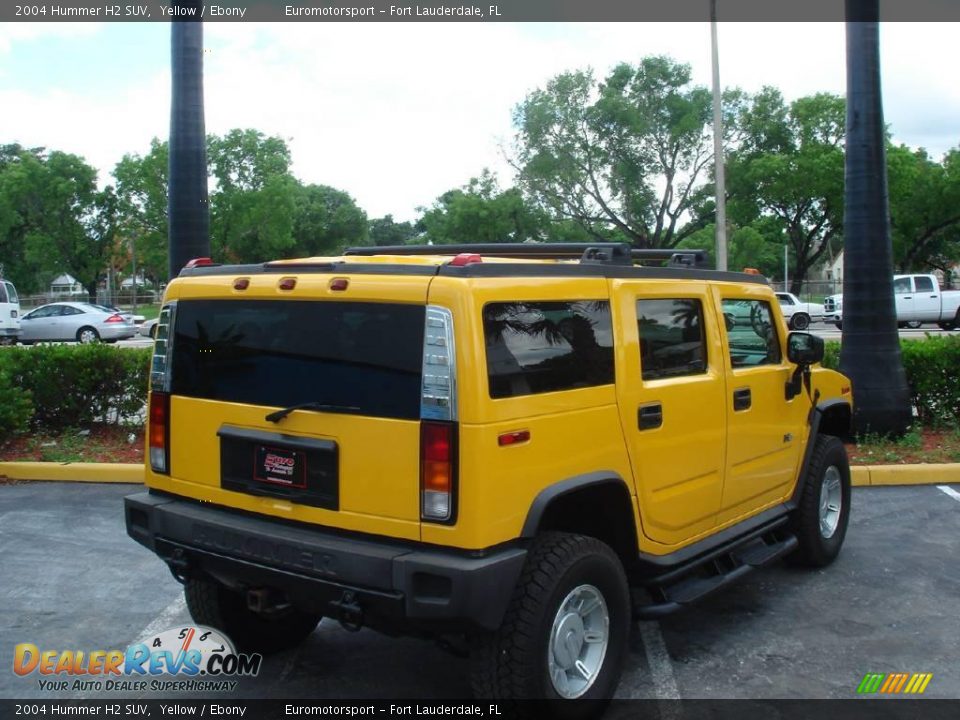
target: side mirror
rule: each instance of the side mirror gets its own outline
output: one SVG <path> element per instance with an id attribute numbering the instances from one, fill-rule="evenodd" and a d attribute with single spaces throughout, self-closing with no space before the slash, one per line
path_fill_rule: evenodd
<path id="1" fill-rule="evenodd" d="M 801 366 L 809 366 L 822 361 L 824 356 L 824 342 L 822 338 L 805 332 L 791 332 L 788 337 L 787 354 L 790 362 Z"/>

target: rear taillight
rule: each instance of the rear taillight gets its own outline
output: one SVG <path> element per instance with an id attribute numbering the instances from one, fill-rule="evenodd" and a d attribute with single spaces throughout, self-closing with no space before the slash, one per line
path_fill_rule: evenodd
<path id="1" fill-rule="evenodd" d="M 150 380 L 152 391 L 170 392 L 172 347 L 173 336 L 171 331 L 174 325 L 176 309 L 176 303 L 169 303 L 161 309 L 155 330 L 154 353 L 152 359 Z"/>
<path id="2" fill-rule="evenodd" d="M 452 521 L 455 478 L 457 458 L 456 443 L 456 424 L 421 421 L 421 477 L 422 519 L 437 522 L 447 522 Z"/>
<path id="3" fill-rule="evenodd" d="M 104 321 L 104 323 L 112 323 L 125 322 L 123 317 L 118 314 L 113 314 Z"/>
<path id="4" fill-rule="evenodd" d="M 157 473 L 169 474 L 169 426 L 170 396 L 164 392 L 151 392 L 149 399 L 149 417 L 148 436 L 149 458 L 152 470 Z"/>
<path id="5" fill-rule="evenodd" d="M 449 309 L 431 305 L 426 308 L 425 330 L 422 367 L 421 420 L 421 518 L 426 521 L 451 524 L 455 520 L 456 483 L 458 462 L 457 441 L 457 419 L 456 370 L 453 319 Z"/>
<path id="6" fill-rule="evenodd" d="M 169 433 L 172 347 L 172 330 L 175 318 L 176 304 L 171 302 L 161 309 L 156 328 L 150 380 L 151 388 L 149 403 L 148 449 L 150 466 L 154 472 L 169 474 Z"/>

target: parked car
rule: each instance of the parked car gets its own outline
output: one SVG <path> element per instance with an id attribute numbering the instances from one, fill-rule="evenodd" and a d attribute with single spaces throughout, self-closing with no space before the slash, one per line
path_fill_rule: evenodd
<path id="1" fill-rule="evenodd" d="M 806 330 L 812 322 L 822 322 L 825 313 L 823 305 L 815 303 L 803 303 L 794 294 L 787 292 L 777 292 L 776 294 L 784 316 L 790 328 L 796 330 Z"/>
<path id="2" fill-rule="evenodd" d="M 18 294 L 13 284 L 5 280 L 0 280 L 0 344 L 8 344 L 15 343 L 21 332 L 20 309 Z"/>
<path id="3" fill-rule="evenodd" d="M 617 688 L 633 619 L 652 619 L 677 611 L 777 558 L 821 569 L 836 558 L 844 541 L 850 509 L 850 474 L 843 438 L 850 435 L 851 381 L 821 365 L 825 343 L 807 332 L 788 332 L 773 292 L 762 277 L 702 269 L 671 260 L 670 268 L 633 267 L 628 244 L 497 244 L 347 248 L 347 260 L 320 258 L 218 267 L 205 260 L 192 261 L 166 289 L 151 365 L 144 489 L 126 498 L 126 531 L 170 565 L 195 623 L 224 632 L 245 653 L 294 649 L 325 616 L 350 628 L 462 641 L 471 653 L 472 687 L 479 698 L 547 700 L 539 717 L 595 717 Z M 581 262 L 553 262 L 582 254 Z"/>
<path id="4" fill-rule="evenodd" d="M 62 302 L 45 305 L 37 308 L 22 317 L 20 343 L 27 344 L 42 341 L 74 341 L 86 344 L 99 341 L 112 342 L 133 337 L 137 332 L 135 324 L 118 312 L 91 303 L 73 302 Z"/>
<path id="5" fill-rule="evenodd" d="M 901 327 L 918 327 L 924 323 L 935 323 L 945 330 L 953 330 L 960 327 L 960 291 L 941 290 L 936 276 L 927 274 L 894 275 L 894 291 L 897 319 Z M 842 295 L 838 294 L 825 298 L 825 307 L 826 319 L 835 323 L 839 329 L 842 325 Z"/>
<path id="6" fill-rule="evenodd" d="M 155 338 L 156 334 L 157 318 L 147 320 L 140 325 L 139 330 L 139 334 L 144 337 Z"/>

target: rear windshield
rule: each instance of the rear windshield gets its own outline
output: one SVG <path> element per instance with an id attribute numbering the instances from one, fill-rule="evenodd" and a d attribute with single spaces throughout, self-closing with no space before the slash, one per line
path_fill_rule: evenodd
<path id="1" fill-rule="evenodd" d="M 176 395 L 281 408 L 312 401 L 331 406 L 330 411 L 402 419 L 419 419 L 425 306 L 376 303 L 346 303 L 317 301 L 185 300 L 177 304 L 172 366 L 172 392 Z"/>

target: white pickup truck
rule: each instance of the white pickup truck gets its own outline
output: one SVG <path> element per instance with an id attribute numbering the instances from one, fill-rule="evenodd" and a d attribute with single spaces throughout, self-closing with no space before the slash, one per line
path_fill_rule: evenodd
<path id="1" fill-rule="evenodd" d="M 953 330 L 960 327 L 960 291 L 942 291 L 934 275 L 922 274 L 894 275 L 894 289 L 897 319 L 901 326 L 919 326 L 925 323 L 935 323 L 945 330 Z M 842 294 L 826 297 L 824 304 L 827 321 L 833 321 L 839 329 L 842 321 Z"/>
<path id="2" fill-rule="evenodd" d="M 0 279 L 0 344 L 15 344 L 21 333 L 19 299 L 13 283 Z"/>

